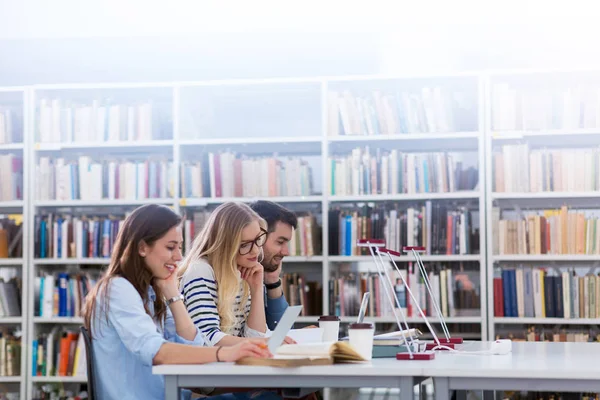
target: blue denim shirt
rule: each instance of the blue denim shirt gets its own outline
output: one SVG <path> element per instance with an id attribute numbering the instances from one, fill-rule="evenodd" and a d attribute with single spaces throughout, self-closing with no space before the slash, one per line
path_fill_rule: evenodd
<path id="1" fill-rule="evenodd" d="M 288 307 L 288 302 L 283 295 L 278 298 L 272 299 L 268 297 L 265 289 L 265 313 L 267 325 L 270 330 L 274 330 L 285 311 Z"/>
<path id="2" fill-rule="evenodd" d="M 141 399 L 148 400 L 164 400 L 164 377 L 152 374 L 153 359 L 164 342 L 170 342 L 202 346 L 205 342 L 202 334 L 198 331 L 193 341 L 188 341 L 177 335 L 174 319 L 168 308 L 164 328 L 145 312 L 141 297 L 129 281 L 121 277 L 112 279 L 107 294 L 109 298 L 107 324 L 106 315 L 100 311 L 104 303 L 104 298 L 97 297 L 95 317 L 92 321 L 92 343 L 95 365 L 98 400 L 110 400 L 114 399 L 127 400 Z M 149 287 L 149 306 L 150 313 L 154 313 L 153 302 L 156 297 L 153 289 Z M 190 392 L 186 390 L 182 398 L 189 398 Z"/>

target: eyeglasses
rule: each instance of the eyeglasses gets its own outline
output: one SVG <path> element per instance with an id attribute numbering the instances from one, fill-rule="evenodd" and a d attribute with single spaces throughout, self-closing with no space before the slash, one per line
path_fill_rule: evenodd
<path id="1" fill-rule="evenodd" d="M 253 249 L 254 245 L 255 245 L 260 248 L 261 247 L 265 244 L 267 236 L 267 231 L 261 228 L 261 232 L 254 240 L 250 241 L 242 242 L 239 249 L 239 254 L 241 255 L 245 255 L 250 253 Z"/>

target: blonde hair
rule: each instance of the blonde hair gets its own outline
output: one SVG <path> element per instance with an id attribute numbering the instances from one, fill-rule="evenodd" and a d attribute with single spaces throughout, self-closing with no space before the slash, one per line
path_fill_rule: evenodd
<path id="1" fill-rule="evenodd" d="M 204 257 L 213 268 L 217 284 L 217 294 L 218 298 L 217 307 L 221 325 L 220 329 L 225 333 L 229 333 L 233 330 L 235 323 L 235 311 L 233 307 L 241 285 L 244 289 L 240 303 L 240 311 L 244 310 L 250 293 L 248 284 L 244 281 L 240 280 L 236 260 L 242 239 L 242 230 L 254 221 L 258 221 L 261 228 L 266 229 L 266 222 L 245 203 L 227 202 L 216 208 L 210 215 L 206 223 L 193 242 L 192 247 L 181 263 L 179 277 L 183 276 L 190 265 Z"/>

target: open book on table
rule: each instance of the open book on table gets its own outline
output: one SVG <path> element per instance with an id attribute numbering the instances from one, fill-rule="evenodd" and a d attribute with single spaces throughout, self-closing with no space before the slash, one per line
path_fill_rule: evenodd
<path id="1" fill-rule="evenodd" d="M 313 343 L 282 345 L 278 348 L 272 359 L 265 359 L 253 357 L 248 357 L 238 360 L 235 364 L 242 365 L 256 365 L 263 366 L 292 367 L 314 365 L 327 365 L 337 363 L 362 362 L 367 361 L 360 355 L 346 342 L 324 342 L 320 343 Z"/>

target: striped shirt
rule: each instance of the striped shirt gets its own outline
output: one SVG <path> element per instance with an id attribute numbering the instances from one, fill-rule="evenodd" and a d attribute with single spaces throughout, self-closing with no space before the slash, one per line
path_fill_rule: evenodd
<path id="1" fill-rule="evenodd" d="M 191 264 L 182 277 L 181 286 L 187 311 L 196 327 L 204 334 L 209 344 L 214 346 L 227 334 L 221 331 L 220 324 L 220 317 L 217 310 L 218 300 L 217 290 L 218 286 L 213 269 L 205 260 L 200 260 Z M 266 335 L 245 325 L 252 305 L 250 295 L 243 310 L 240 304 L 243 293 L 243 288 L 240 284 L 240 289 L 233 306 L 235 311 L 235 319 L 233 328 L 229 334 L 240 337 L 263 337 Z"/>

